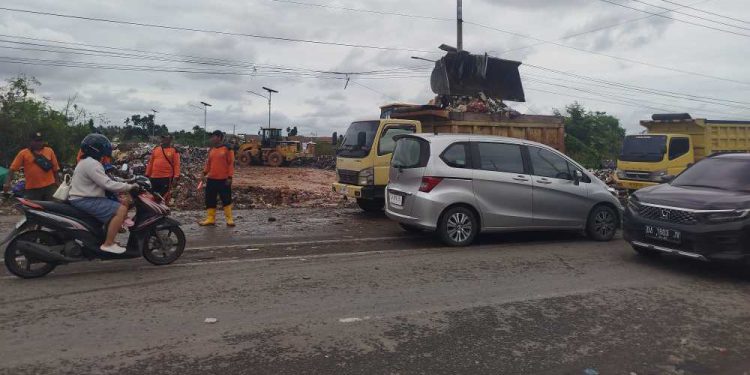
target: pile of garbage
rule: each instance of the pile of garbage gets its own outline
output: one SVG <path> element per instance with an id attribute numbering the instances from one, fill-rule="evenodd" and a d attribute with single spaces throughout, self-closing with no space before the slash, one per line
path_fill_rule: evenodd
<path id="1" fill-rule="evenodd" d="M 301 158 L 294 161 L 289 165 L 292 167 L 299 167 L 312 168 L 333 171 L 336 167 L 336 157 L 331 155 L 322 155 L 311 158 Z"/>
<path id="2" fill-rule="evenodd" d="M 472 96 L 456 96 L 440 95 L 431 100 L 427 105 L 434 106 L 454 112 L 465 113 L 503 113 L 510 112 L 511 114 L 521 114 L 510 108 L 504 102 L 486 96 L 484 93 L 481 92 Z"/>

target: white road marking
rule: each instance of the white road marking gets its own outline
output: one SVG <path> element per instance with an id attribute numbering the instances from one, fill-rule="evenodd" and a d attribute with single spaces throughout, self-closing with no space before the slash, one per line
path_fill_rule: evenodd
<path id="1" fill-rule="evenodd" d="M 355 317 L 345 318 L 340 318 L 339 321 L 341 323 L 351 323 L 358 322 L 366 320 L 368 320 L 371 318 L 368 316 L 366 316 L 362 318 Z"/>

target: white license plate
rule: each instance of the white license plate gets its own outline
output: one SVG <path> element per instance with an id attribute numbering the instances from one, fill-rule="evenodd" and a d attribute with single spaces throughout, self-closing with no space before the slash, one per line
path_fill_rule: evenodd
<path id="1" fill-rule="evenodd" d="M 397 206 L 402 206 L 403 204 L 403 196 L 392 193 L 389 193 L 389 200 L 392 205 Z"/>

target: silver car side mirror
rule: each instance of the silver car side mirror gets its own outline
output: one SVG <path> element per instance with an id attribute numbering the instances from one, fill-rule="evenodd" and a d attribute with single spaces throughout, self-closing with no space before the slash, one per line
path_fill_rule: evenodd
<path id="1" fill-rule="evenodd" d="M 580 183 L 583 179 L 583 173 L 579 170 L 575 170 L 574 175 L 574 181 L 575 185 L 579 185 Z"/>

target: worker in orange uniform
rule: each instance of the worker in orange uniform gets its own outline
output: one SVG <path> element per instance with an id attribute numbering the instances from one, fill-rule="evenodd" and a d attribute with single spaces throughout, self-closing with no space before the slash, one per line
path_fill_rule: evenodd
<path id="1" fill-rule="evenodd" d="M 201 226 L 210 226 L 215 225 L 216 221 L 217 195 L 221 199 L 226 220 L 226 225 L 232 227 L 235 225 L 232 214 L 232 195 L 231 188 L 234 171 L 235 156 L 232 147 L 224 143 L 224 136 L 223 132 L 217 130 L 212 133 L 210 138 L 211 148 L 209 151 L 207 163 L 203 173 L 206 178 L 205 191 L 205 198 L 207 213 L 207 219 L 200 223 Z"/>
<path id="2" fill-rule="evenodd" d="M 59 164 L 53 149 L 45 144 L 41 133 L 36 132 L 31 135 L 29 147 L 24 149 L 19 152 L 12 163 L 3 188 L 3 192 L 8 192 L 15 173 L 23 169 L 25 177 L 25 188 L 24 197 L 30 200 L 47 201 L 51 201 L 56 191 L 59 180 L 57 173 L 60 169 Z"/>
<path id="3" fill-rule="evenodd" d="M 165 135 L 161 137 L 161 145 L 154 148 L 146 168 L 146 175 L 151 181 L 153 191 L 165 197 L 170 190 L 172 185 L 180 178 L 180 156 L 178 152 L 172 145 L 172 139 L 171 135 Z"/>

